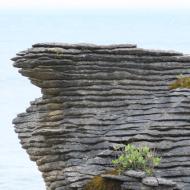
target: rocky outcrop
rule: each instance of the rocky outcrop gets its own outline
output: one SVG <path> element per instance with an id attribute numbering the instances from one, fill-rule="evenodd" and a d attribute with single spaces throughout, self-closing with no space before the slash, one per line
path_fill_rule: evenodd
<path id="1" fill-rule="evenodd" d="M 190 73 L 190 57 L 177 52 L 160 51 L 141 49 L 129 44 L 122 45 L 99 46 L 88 44 L 73 44 L 43 43 L 34 45 L 31 49 L 18 53 L 14 59 L 14 66 L 20 68 L 19 72 L 24 76 L 28 77 L 33 84 L 41 88 L 42 97 L 33 101 L 25 113 L 19 114 L 13 122 L 23 148 L 27 151 L 31 159 L 36 162 L 42 174 L 48 190 L 80 190 L 93 176 L 100 175 L 113 168 L 111 161 L 114 157 L 113 146 L 120 144 L 126 144 L 130 143 L 144 145 L 154 148 L 162 158 L 160 166 L 156 168 L 156 176 L 176 182 L 180 188 L 186 190 L 190 190 L 190 89 L 169 89 L 169 84 L 176 79 L 178 75 L 182 74 L 187 77 Z"/>

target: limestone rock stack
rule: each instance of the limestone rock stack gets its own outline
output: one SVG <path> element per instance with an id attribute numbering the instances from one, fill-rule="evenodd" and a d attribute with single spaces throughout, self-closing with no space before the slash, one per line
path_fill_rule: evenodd
<path id="1" fill-rule="evenodd" d="M 84 186 L 93 176 L 102 174 L 113 167 L 110 162 L 114 158 L 113 145 L 132 143 L 136 145 L 146 145 L 155 149 L 162 158 L 160 166 L 156 168 L 156 176 L 171 180 L 177 183 L 180 188 L 186 190 L 190 190 L 190 89 L 181 89 L 169 90 L 169 84 L 176 79 L 178 75 L 190 76 L 190 57 L 177 52 L 160 51 L 141 49 L 129 44 L 119 45 L 100 46 L 89 44 L 40 43 L 25 51 L 18 53 L 14 59 L 14 66 L 20 68 L 19 72 L 24 76 L 28 77 L 33 84 L 41 88 L 42 97 L 35 100 L 25 112 L 18 115 L 13 122 L 23 148 L 27 151 L 31 159 L 36 162 L 42 174 L 48 190 L 81 190 Z"/>

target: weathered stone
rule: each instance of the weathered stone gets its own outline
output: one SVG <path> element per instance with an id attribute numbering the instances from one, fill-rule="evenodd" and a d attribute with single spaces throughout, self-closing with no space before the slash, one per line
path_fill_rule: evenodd
<path id="1" fill-rule="evenodd" d="M 119 175 L 113 175 L 107 174 L 103 174 L 100 176 L 106 179 L 115 180 L 125 182 L 125 181 L 130 182 L 134 182 L 134 183 L 138 182 L 137 179 L 127 176 Z"/>
<path id="2" fill-rule="evenodd" d="M 190 76 L 190 56 L 178 52 L 150 50 L 142 49 L 130 44 L 119 45 L 101 46 L 90 44 L 40 43 L 27 50 L 20 53 L 14 59 L 14 66 L 20 68 L 19 72 L 30 79 L 33 84 L 41 88 L 42 92 L 42 97 L 32 101 L 30 106 L 25 113 L 19 114 L 13 122 L 22 146 L 27 152 L 32 160 L 36 162 L 43 176 L 47 190 L 81 190 L 85 184 L 91 180 L 94 176 L 103 174 L 107 171 L 114 170 L 110 161 L 116 157 L 113 146 L 131 143 L 137 145 L 146 145 L 155 150 L 162 159 L 160 166 L 155 169 L 156 176 L 174 181 L 182 190 L 190 190 L 190 116 L 190 89 L 170 89 L 169 84 L 182 74 L 186 76 Z M 135 190 L 139 188 L 147 190 L 154 187 L 141 184 L 141 175 L 128 174 L 128 184 Z M 155 188 L 164 190 L 174 188 L 166 185 L 160 185 Z M 136 180 L 140 180 L 136 183 L 129 181 L 132 177 Z M 123 188 L 127 189 L 127 182 L 123 181 Z M 171 183 L 163 180 L 159 183 Z"/>
<path id="3" fill-rule="evenodd" d="M 125 171 L 124 174 L 125 175 L 137 178 L 144 178 L 146 175 L 146 173 L 142 171 L 128 170 L 129 171 Z"/>
<path id="4" fill-rule="evenodd" d="M 143 179 L 142 182 L 144 184 L 148 186 L 153 186 L 154 187 L 158 186 L 158 181 L 156 177 L 147 177 Z"/>
<path id="5" fill-rule="evenodd" d="M 173 180 L 169 180 L 167 179 L 168 180 L 161 178 L 157 178 L 158 183 L 159 185 L 172 186 L 176 186 L 176 182 L 171 181 Z"/>
<path id="6" fill-rule="evenodd" d="M 128 181 L 130 182 L 124 182 L 121 186 L 121 190 L 142 190 L 142 183 L 140 182 L 134 182 L 136 183 L 132 182 Z M 148 188 L 147 190 L 149 190 Z"/>

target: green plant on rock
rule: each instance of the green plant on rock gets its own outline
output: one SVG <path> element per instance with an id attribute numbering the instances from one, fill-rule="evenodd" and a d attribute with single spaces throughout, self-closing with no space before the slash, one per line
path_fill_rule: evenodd
<path id="1" fill-rule="evenodd" d="M 155 152 L 150 150 L 150 148 L 146 146 L 140 147 L 135 147 L 134 145 L 130 144 L 129 144 L 122 148 L 120 148 L 116 147 L 115 150 L 120 151 L 121 151 L 121 153 L 118 157 L 117 159 L 112 160 L 112 162 L 116 167 L 119 172 L 120 173 L 126 170 L 132 169 L 133 170 L 141 170 L 146 172 L 149 176 L 153 174 L 154 168 L 154 167 L 159 165 L 162 158 L 155 156 Z"/>
<path id="2" fill-rule="evenodd" d="M 177 80 L 173 82 L 169 85 L 170 89 L 183 88 L 190 88 L 190 77 L 184 77 L 183 75 L 179 75 L 181 76 L 177 77 Z"/>

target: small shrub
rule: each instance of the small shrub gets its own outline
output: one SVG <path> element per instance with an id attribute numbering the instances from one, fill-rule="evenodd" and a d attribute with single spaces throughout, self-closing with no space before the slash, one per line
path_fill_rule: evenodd
<path id="1" fill-rule="evenodd" d="M 155 152 L 150 150 L 150 148 L 146 146 L 142 147 L 135 147 L 134 145 L 130 144 L 129 144 L 120 150 L 120 148 L 116 147 L 117 152 L 119 150 L 121 151 L 121 155 L 116 159 L 112 160 L 112 162 L 116 167 L 119 172 L 120 173 L 124 171 L 129 169 L 136 170 L 141 170 L 146 172 L 149 176 L 153 174 L 154 167 L 159 165 L 161 160 L 161 158 L 155 156 Z"/>

